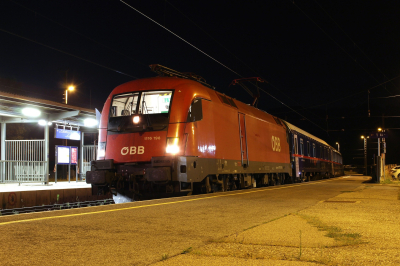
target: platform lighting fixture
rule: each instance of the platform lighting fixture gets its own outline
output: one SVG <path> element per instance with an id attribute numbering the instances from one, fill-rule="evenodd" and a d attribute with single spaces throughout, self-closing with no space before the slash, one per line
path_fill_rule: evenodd
<path id="1" fill-rule="evenodd" d="M 27 107 L 22 109 L 22 114 L 28 117 L 36 117 L 40 116 L 41 113 L 39 109 Z"/>
<path id="2" fill-rule="evenodd" d="M 377 130 L 379 131 L 377 132 L 381 132 L 382 130 L 383 129 L 379 127 Z"/>
<path id="3" fill-rule="evenodd" d="M 89 127 L 93 127 L 97 125 L 98 123 L 96 119 L 90 118 L 86 118 L 84 121 L 84 126 Z"/>
<path id="4" fill-rule="evenodd" d="M 52 122 L 48 122 L 45 120 L 42 119 L 38 121 L 38 124 L 41 126 L 45 126 L 46 124 L 50 126 L 51 124 L 52 126 Z"/>

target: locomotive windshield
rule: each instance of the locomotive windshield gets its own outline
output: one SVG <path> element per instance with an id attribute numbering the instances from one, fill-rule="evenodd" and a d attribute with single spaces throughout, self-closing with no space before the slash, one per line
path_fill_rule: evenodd
<path id="1" fill-rule="evenodd" d="M 172 91 L 144 91 L 142 92 L 133 92 L 116 95 L 113 97 L 110 114 L 108 131 L 127 132 L 162 130 L 168 125 L 168 120 L 170 108 L 170 104 L 172 99 Z"/>

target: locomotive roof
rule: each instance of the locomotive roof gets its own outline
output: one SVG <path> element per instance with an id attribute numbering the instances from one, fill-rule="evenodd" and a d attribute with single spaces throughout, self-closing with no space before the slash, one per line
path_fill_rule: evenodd
<path id="1" fill-rule="evenodd" d="M 297 131 L 299 133 L 311 138 L 312 139 L 313 139 L 330 147 L 330 145 L 323 140 L 297 127 L 293 125 L 286 121 L 285 122 L 291 130 Z"/>

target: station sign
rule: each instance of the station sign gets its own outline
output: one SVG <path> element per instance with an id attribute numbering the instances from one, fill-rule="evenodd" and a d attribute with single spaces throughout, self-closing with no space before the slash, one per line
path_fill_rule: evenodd
<path id="1" fill-rule="evenodd" d="M 388 133 L 386 132 L 371 132 L 369 135 L 370 138 L 388 138 Z"/>
<path id="2" fill-rule="evenodd" d="M 55 128 L 54 134 L 54 138 L 72 140 L 80 140 L 81 138 L 81 131 L 76 131 L 64 129 Z"/>
<path id="3" fill-rule="evenodd" d="M 66 146 L 56 145 L 55 158 L 56 156 L 56 164 L 71 164 L 76 165 L 78 160 L 78 147 Z"/>

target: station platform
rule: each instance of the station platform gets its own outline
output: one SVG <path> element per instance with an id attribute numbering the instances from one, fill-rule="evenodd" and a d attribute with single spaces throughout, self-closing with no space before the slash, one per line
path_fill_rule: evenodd
<path id="1" fill-rule="evenodd" d="M 22 183 L 0 184 L 0 209 L 11 209 L 47 205 L 79 202 L 86 201 L 100 200 L 112 198 L 112 195 L 92 195 L 91 186 L 85 182 L 67 181 L 58 181 L 57 183 L 53 182 L 49 182 L 48 184 L 38 183 Z"/>

